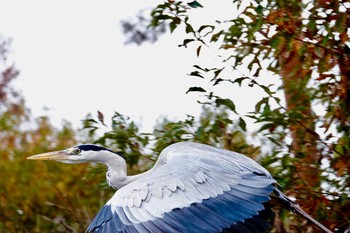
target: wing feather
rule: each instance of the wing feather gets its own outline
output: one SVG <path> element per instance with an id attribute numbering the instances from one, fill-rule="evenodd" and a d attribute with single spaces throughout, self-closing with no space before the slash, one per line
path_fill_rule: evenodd
<path id="1" fill-rule="evenodd" d="M 195 216 L 200 219 L 204 222 L 203 224 L 208 226 L 208 229 L 213 229 L 209 232 L 220 232 L 221 228 L 220 225 L 225 224 L 222 219 L 223 218 L 215 213 L 211 211 L 213 210 L 207 209 L 204 205 L 198 204 L 197 203 L 193 205 L 197 205 L 197 208 L 187 208 L 187 210 L 193 214 Z M 211 221 L 208 221 L 208 215 L 210 215 L 210 217 Z"/>
<path id="2" fill-rule="evenodd" d="M 126 210 L 124 208 L 118 207 L 116 208 L 116 212 L 120 219 L 122 223 L 122 224 L 131 225 L 132 225 L 132 223 L 127 216 Z"/>
<path id="3" fill-rule="evenodd" d="M 148 216 L 143 208 L 125 207 L 124 210 L 129 220 L 133 223 L 139 223 L 144 222 L 149 220 L 150 218 L 149 213 Z"/>
<path id="4" fill-rule="evenodd" d="M 265 209 L 264 203 L 267 202 L 276 182 L 265 169 L 252 160 L 242 155 L 208 146 L 192 143 L 178 143 L 164 149 L 154 168 L 144 176 L 118 190 L 89 226 L 87 232 L 92 232 L 103 229 L 114 229 L 114 232 L 219 232 L 236 227 L 236 232 L 243 232 L 243 230 L 250 229 L 255 220 L 262 230 L 270 226 L 260 215 Z"/>
<path id="5" fill-rule="evenodd" d="M 162 231 L 155 223 L 151 221 L 146 221 L 148 222 L 144 222 L 142 223 L 147 230 L 149 230 L 146 232 L 162 232 Z"/>
<path id="6" fill-rule="evenodd" d="M 147 228 L 146 228 L 144 224 L 137 224 L 133 225 L 135 228 L 137 232 L 149 232 Z"/>
<path id="7" fill-rule="evenodd" d="M 167 214 L 163 217 L 163 221 L 167 222 L 170 225 L 174 228 L 177 229 L 178 232 L 193 232 L 191 231 L 192 229 L 190 228 L 193 228 L 193 222 L 192 224 L 188 216 L 183 216 L 185 215 L 179 216 L 178 211 L 173 211 L 172 214 Z"/>
<path id="8" fill-rule="evenodd" d="M 242 198 L 238 196 L 232 192 L 229 192 L 228 195 L 230 199 L 231 202 L 235 203 L 239 203 L 244 206 L 241 207 L 244 208 L 248 208 L 253 210 L 258 211 L 264 208 L 262 203 L 261 202 L 257 202 L 250 200 Z"/>

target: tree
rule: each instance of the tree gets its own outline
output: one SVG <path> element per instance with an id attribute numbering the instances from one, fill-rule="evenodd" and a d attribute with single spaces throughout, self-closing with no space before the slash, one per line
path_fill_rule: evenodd
<path id="1" fill-rule="evenodd" d="M 240 12 L 237 17 L 196 27 L 191 22 L 191 14 L 182 2 L 168 1 L 155 7 L 151 15 L 151 24 L 155 27 L 167 21 L 170 31 L 185 29 L 187 36 L 181 45 L 186 48 L 194 44 L 196 56 L 205 56 L 202 51 L 204 47 L 216 48 L 222 63 L 221 67 L 206 67 L 195 65 L 191 77 L 210 78 L 213 85 L 222 85 L 228 83 L 241 88 L 249 86 L 262 89 L 265 94 L 252 111 L 239 119 L 243 123 L 248 116 L 261 125 L 260 131 L 276 145 L 275 150 L 270 157 L 271 162 L 278 160 L 284 174 L 274 174 L 282 181 L 290 195 L 295 195 L 302 206 L 331 229 L 343 231 L 349 223 L 349 208 L 350 178 L 349 174 L 350 164 L 350 130 L 350 88 L 349 73 L 350 52 L 349 45 L 350 5 L 345 1 L 327 1 L 323 0 L 309 1 L 289 1 L 275 0 L 253 1 L 232 1 L 232 11 Z M 208 91 L 207 97 L 218 106 L 224 105 L 237 114 L 234 100 L 222 98 Z M 288 224 L 285 219 L 283 226 L 290 231 L 305 228 L 308 224 L 293 222 Z M 260 77 L 262 73 L 269 73 L 272 78 L 267 85 Z M 207 93 L 204 87 L 190 87 L 189 91 Z M 281 100 L 276 94 L 279 89 L 283 90 L 285 98 Z M 224 75 L 224 71 L 234 73 L 235 77 Z M 329 167 L 323 168 L 322 163 L 329 163 Z M 275 87 L 277 83 L 282 83 L 279 87 Z"/>
<path id="2" fill-rule="evenodd" d="M 116 112 L 112 118 L 111 125 L 106 127 L 103 114 L 98 111 L 98 120 L 89 115 L 84 121 L 84 131 L 88 133 L 93 142 L 114 150 L 126 159 L 129 169 L 129 173 L 133 174 L 148 170 L 153 165 L 161 151 L 167 146 L 174 143 L 184 141 L 192 141 L 215 145 L 219 147 L 233 150 L 239 152 L 256 159 L 260 154 L 260 147 L 254 146 L 247 141 L 245 133 L 239 128 L 238 124 L 229 118 L 228 110 L 224 108 L 215 109 L 211 106 L 204 106 L 201 115 L 197 118 L 189 115 L 185 120 L 170 121 L 165 117 L 159 119 L 152 133 L 141 133 L 136 123 L 128 117 Z M 105 131 L 101 136 L 96 133 L 98 129 L 104 129 Z"/>
<path id="3" fill-rule="evenodd" d="M 94 216 L 108 192 L 99 188 L 101 180 L 90 177 L 85 177 L 85 182 L 81 181 L 82 174 L 86 174 L 89 167 L 85 165 L 72 167 L 59 165 L 55 163 L 35 163 L 25 160 L 27 156 L 58 149 L 66 148 L 77 143 L 76 133 L 68 122 L 64 122 L 60 128 L 54 127 L 50 122 L 49 118 L 45 116 L 34 118 L 25 104 L 24 99 L 12 85 L 12 81 L 18 77 L 19 72 L 10 57 L 10 40 L 0 36 L 0 152 L 0 232 L 82 232 Z"/>

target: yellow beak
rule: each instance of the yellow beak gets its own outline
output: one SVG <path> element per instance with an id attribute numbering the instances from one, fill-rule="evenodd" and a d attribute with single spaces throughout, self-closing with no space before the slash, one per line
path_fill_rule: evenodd
<path id="1" fill-rule="evenodd" d="M 57 151 L 44 153 L 27 157 L 27 159 L 34 160 L 65 160 L 70 155 L 64 150 L 60 151 Z"/>

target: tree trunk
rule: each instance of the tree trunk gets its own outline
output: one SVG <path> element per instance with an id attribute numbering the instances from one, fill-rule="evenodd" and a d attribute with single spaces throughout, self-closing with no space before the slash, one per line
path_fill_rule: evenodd
<path id="1" fill-rule="evenodd" d="M 317 135 L 315 132 L 315 121 L 313 112 L 311 106 L 311 102 L 307 86 L 309 78 L 308 71 L 303 69 L 303 58 L 295 51 L 290 51 L 280 54 L 279 61 L 281 68 L 281 74 L 283 82 L 287 110 L 289 113 L 294 112 L 301 114 L 302 117 L 295 121 L 290 123 L 290 130 L 292 141 L 291 151 L 295 158 L 295 163 L 293 164 L 295 168 L 296 174 L 302 183 L 306 184 L 310 189 L 319 188 L 320 184 L 320 172 L 319 167 L 320 155 L 316 146 Z M 294 43 L 302 43 L 297 41 Z"/>

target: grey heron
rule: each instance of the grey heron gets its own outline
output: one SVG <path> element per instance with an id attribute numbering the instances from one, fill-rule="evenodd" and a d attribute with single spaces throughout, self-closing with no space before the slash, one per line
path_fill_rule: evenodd
<path id="1" fill-rule="evenodd" d="M 96 162 L 105 164 L 108 169 L 106 176 L 108 184 L 117 191 L 100 211 L 87 228 L 86 232 L 201 232 L 267 232 L 271 229 L 270 221 L 274 216 L 269 203 L 272 196 L 290 210 L 303 216 L 325 232 L 331 232 L 302 210 L 297 203 L 293 201 L 285 195 L 277 188 L 276 181 L 267 170 L 252 159 L 241 154 L 207 145 L 190 142 L 181 142 L 170 145 L 162 151 L 155 164 L 150 170 L 138 175 L 128 176 L 125 158 L 110 150 L 96 145 L 82 145 L 59 151 L 45 153 L 28 157 L 28 159 L 45 160 L 54 160 L 66 163 L 73 163 Z"/>

